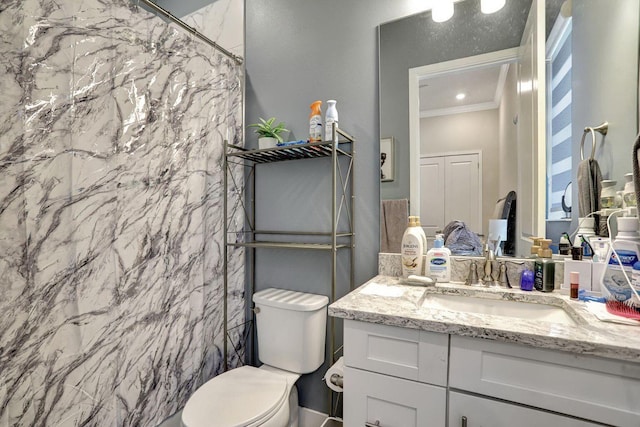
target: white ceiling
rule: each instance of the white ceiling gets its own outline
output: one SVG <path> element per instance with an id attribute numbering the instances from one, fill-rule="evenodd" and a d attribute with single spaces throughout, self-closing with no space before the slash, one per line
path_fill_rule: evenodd
<path id="1" fill-rule="evenodd" d="M 420 107 L 421 117 L 429 117 L 498 108 L 502 94 L 509 64 L 493 65 L 461 71 L 451 72 L 433 77 L 425 77 L 420 80 Z M 462 100 L 457 100 L 456 95 L 460 93 L 464 93 L 466 97 Z"/>

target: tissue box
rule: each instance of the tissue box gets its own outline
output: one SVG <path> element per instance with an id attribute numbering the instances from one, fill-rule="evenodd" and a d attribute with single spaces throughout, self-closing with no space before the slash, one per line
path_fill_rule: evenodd
<path id="1" fill-rule="evenodd" d="M 572 260 L 564 260 L 564 276 L 561 288 L 564 289 L 570 289 L 570 272 L 578 272 L 580 276 L 579 289 L 592 290 L 592 266 L 594 263 L 590 260 L 584 260 L 580 261 Z"/>

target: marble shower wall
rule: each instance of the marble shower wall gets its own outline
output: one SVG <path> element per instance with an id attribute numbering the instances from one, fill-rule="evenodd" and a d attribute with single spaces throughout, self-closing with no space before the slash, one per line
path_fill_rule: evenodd
<path id="1" fill-rule="evenodd" d="M 182 20 L 222 46 L 226 49 L 235 54 L 240 56 L 244 56 L 244 0 L 208 0 L 212 3 L 186 15 L 180 17 Z M 171 9 L 170 4 L 165 1 L 164 4 Z"/>
<path id="2" fill-rule="evenodd" d="M 0 426 L 153 426 L 182 407 L 195 388 L 222 370 L 223 215 L 222 159 L 224 138 L 242 145 L 242 68 L 170 24 L 125 0 L 3 0 L 0 6 L 0 308 Z M 237 249 L 230 258 L 229 321 L 232 327 L 244 323 L 243 252 Z M 238 204 L 239 194 L 230 191 L 231 204 Z M 242 170 L 235 170 L 236 179 L 242 181 Z M 242 327 L 234 329 L 238 341 Z"/>

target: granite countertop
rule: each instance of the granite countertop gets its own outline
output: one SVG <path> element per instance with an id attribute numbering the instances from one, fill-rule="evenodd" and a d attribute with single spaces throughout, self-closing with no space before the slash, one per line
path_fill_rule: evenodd
<path id="1" fill-rule="evenodd" d="M 451 283 L 428 287 L 411 285 L 396 277 L 378 275 L 347 295 L 330 305 L 328 311 L 330 316 L 373 323 L 522 344 L 535 347 L 636 362 L 640 363 L 640 321 L 636 327 L 599 321 L 587 308 L 586 303 L 572 300 L 556 291 L 551 293 L 526 292 L 519 289 L 481 288 Z M 534 302 L 562 307 L 576 325 L 490 315 L 422 307 L 423 301 L 432 294 L 466 295 L 481 298 Z"/>

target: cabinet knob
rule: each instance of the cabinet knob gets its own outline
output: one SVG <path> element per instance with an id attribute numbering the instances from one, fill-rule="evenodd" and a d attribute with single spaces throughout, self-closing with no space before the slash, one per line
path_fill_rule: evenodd
<path id="1" fill-rule="evenodd" d="M 373 423 L 367 422 L 365 422 L 365 427 L 381 427 L 380 422 L 381 421 L 377 420 Z"/>
<path id="2" fill-rule="evenodd" d="M 466 416 L 462 416 L 461 419 L 461 427 L 467 427 L 467 418 Z"/>

